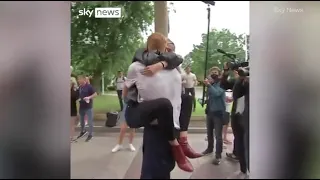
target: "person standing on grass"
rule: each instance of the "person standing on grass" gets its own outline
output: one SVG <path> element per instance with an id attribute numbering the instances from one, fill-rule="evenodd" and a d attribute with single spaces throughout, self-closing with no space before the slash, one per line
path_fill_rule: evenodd
<path id="1" fill-rule="evenodd" d="M 195 74 L 191 72 L 191 69 L 188 65 L 185 70 L 185 74 L 181 77 L 183 78 L 182 80 L 184 87 L 184 89 L 186 94 L 191 94 L 193 98 L 193 111 L 195 111 L 196 107 L 196 102 L 195 91 L 195 87 L 197 84 L 197 78 Z"/>
<path id="2" fill-rule="evenodd" d="M 119 101 L 120 107 L 120 111 L 122 111 L 124 106 L 123 105 L 122 93 L 124 85 L 124 83 L 126 79 L 126 76 L 125 78 L 122 71 L 118 71 L 118 73 L 117 77 L 115 81 L 116 81 L 116 86 L 117 94 Z"/>
<path id="3" fill-rule="evenodd" d="M 78 76 L 78 81 L 80 86 L 79 89 L 79 100 L 80 98 L 79 104 L 80 104 L 79 108 L 80 122 L 81 128 L 81 132 L 78 138 L 81 138 L 87 134 L 87 132 L 85 129 L 85 121 L 84 119 L 86 114 L 88 118 L 89 132 L 89 134 L 86 140 L 86 142 L 90 141 L 92 139 L 93 135 L 93 100 L 97 95 L 97 94 L 94 89 L 87 81 L 86 77 L 84 76 Z"/>
<path id="4" fill-rule="evenodd" d="M 126 130 L 129 128 L 129 148 L 133 153 L 136 150 L 134 146 L 133 145 L 133 141 L 135 133 L 135 129 L 131 128 L 130 129 L 127 124 L 125 120 L 125 116 L 124 114 L 126 110 L 126 106 L 127 106 L 125 102 L 123 102 L 124 106 L 124 108 L 120 114 L 119 123 L 120 121 L 120 132 L 118 140 L 118 143 L 112 150 L 113 153 L 118 152 L 118 151 L 123 149 L 122 143 L 126 133 Z"/>

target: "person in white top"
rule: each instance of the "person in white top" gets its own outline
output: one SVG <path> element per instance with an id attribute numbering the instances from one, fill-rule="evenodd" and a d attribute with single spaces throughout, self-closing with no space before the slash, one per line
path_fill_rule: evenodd
<path id="1" fill-rule="evenodd" d="M 197 78 L 195 74 L 191 72 L 191 69 L 188 65 L 185 70 L 185 75 L 184 73 L 182 78 L 184 89 L 186 94 L 191 94 L 193 98 L 193 111 L 195 111 L 196 107 L 195 89 L 195 87 L 197 84 Z"/>
<path id="2" fill-rule="evenodd" d="M 230 116 L 233 100 L 232 94 L 232 90 L 231 89 L 227 89 L 229 90 L 226 90 L 226 110 L 223 129 L 223 140 L 225 144 L 231 144 L 232 142 L 228 140 L 227 135 L 229 133 L 227 133 L 230 122 Z"/>
<path id="3" fill-rule="evenodd" d="M 193 168 L 191 163 L 186 157 L 183 147 L 179 143 L 176 138 L 174 128 L 180 128 L 179 120 L 181 104 L 181 82 L 182 84 L 181 76 L 177 69 L 167 70 L 162 70 L 152 76 L 146 76 L 142 73 L 148 68 L 137 60 L 130 65 L 127 76 L 123 92 L 123 97 L 128 97 L 128 105 L 125 114 L 127 123 L 130 127 L 137 128 L 150 125 L 148 124 L 157 124 L 158 129 L 169 143 L 171 146 L 171 150 L 179 168 L 188 172 L 192 172 Z M 147 50 L 142 55 L 142 57 L 149 58 L 156 57 L 164 57 L 166 53 L 167 40 L 161 33 L 154 33 L 148 37 L 147 46 Z M 132 96 L 127 93 L 137 89 L 137 96 Z M 174 53 L 167 53 L 168 55 L 171 54 L 171 58 L 181 58 Z M 167 63 L 161 63 L 163 68 L 167 67 Z"/>
<path id="4" fill-rule="evenodd" d="M 124 86 L 124 83 L 126 79 L 126 77 L 124 76 L 122 71 L 118 71 L 118 74 L 116 80 L 115 79 L 117 93 L 119 101 L 120 107 L 120 111 L 124 110 L 123 109 L 122 91 Z"/>

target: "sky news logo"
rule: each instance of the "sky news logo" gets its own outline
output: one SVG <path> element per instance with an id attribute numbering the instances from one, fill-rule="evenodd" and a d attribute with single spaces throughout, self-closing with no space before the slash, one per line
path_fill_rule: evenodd
<path id="1" fill-rule="evenodd" d="M 121 16 L 121 8 L 112 8 L 107 7 L 103 8 L 95 8 L 94 10 L 90 9 L 86 9 L 86 8 L 79 10 L 79 16 L 87 16 L 92 17 L 94 15 L 95 18 L 120 18 Z"/>

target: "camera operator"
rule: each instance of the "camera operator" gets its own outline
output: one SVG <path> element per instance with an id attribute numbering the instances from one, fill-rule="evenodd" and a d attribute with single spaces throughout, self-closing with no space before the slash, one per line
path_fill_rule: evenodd
<path id="1" fill-rule="evenodd" d="M 208 87 L 207 91 L 208 91 L 207 95 L 208 95 L 206 112 L 207 116 L 206 120 L 207 122 L 207 131 L 208 145 L 206 150 L 201 154 L 209 154 L 213 152 L 214 144 L 214 135 L 216 140 L 216 151 L 215 158 L 212 163 L 216 165 L 220 165 L 221 161 L 221 157 L 223 146 L 222 134 L 223 128 L 223 120 L 225 113 L 226 108 L 225 99 L 226 98 L 225 91 L 220 85 L 220 69 L 217 67 L 213 67 L 208 78 L 204 80 L 204 84 Z"/>
<path id="2" fill-rule="evenodd" d="M 221 85 L 224 89 L 233 88 L 233 104 L 231 112 L 231 124 L 234 136 L 234 146 L 233 153 L 226 153 L 227 157 L 237 160 L 239 160 L 240 166 L 240 170 L 242 175 L 247 175 L 248 167 L 248 152 L 249 122 L 249 74 L 246 68 L 240 67 L 248 65 L 248 63 L 243 64 L 239 64 L 225 63 L 223 75 L 221 79 Z M 232 69 L 235 75 L 235 79 L 229 79 L 229 74 Z"/>

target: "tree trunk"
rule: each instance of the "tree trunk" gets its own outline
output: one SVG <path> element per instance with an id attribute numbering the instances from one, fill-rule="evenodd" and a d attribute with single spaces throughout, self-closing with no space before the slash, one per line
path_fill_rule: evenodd
<path id="1" fill-rule="evenodd" d="M 100 94 L 101 92 L 101 72 L 100 75 L 96 74 L 94 75 L 91 81 L 91 83 L 97 93 Z"/>
<path id="2" fill-rule="evenodd" d="M 154 1 L 155 17 L 155 32 L 157 32 L 161 33 L 165 36 L 168 37 L 168 14 L 167 1 Z"/>

